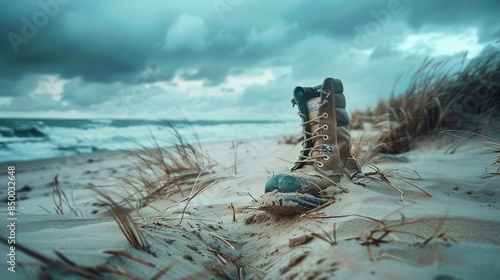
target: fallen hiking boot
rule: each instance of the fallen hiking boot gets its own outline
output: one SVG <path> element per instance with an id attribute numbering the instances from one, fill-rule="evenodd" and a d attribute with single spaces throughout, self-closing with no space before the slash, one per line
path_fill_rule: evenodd
<path id="1" fill-rule="evenodd" d="M 316 208 L 334 199 L 334 195 L 345 190 L 339 184 L 344 177 L 350 178 L 359 172 L 359 166 L 350 153 L 351 146 L 348 114 L 345 109 L 345 99 L 342 82 L 338 79 L 326 78 L 322 86 L 312 87 L 295 87 L 293 104 L 298 106 L 298 114 L 302 119 L 303 137 L 302 149 L 298 159 L 290 172 L 275 175 L 268 180 L 265 186 L 265 194 L 259 202 L 259 207 L 264 210 L 279 214 L 295 214 Z"/>

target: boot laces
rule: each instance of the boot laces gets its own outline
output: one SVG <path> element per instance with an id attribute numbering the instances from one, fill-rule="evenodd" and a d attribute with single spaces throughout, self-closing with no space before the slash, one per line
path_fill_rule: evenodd
<path id="1" fill-rule="evenodd" d="M 331 146 L 322 143 L 322 140 L 328 140 L 328 135 L 321 132 L 326 131 L 330 128 L 326 124 L 318 126 L 318 128 L 311 132 L 305 131 L 305 126 L 309 124 L 311 128 L 313 124 L 321 124 L 321 120 L 329 117 L 328 113 L 319 114 L 321 107 L 325 106 L 328 102 L 327 98 L 329 97 L 330 93 L 328 90 L 318 90 L 321 96 L 321 102 L 318 106 L 318 116 L 306 121 L 301 124 L 303 127 L 302 133 L 305 138 L 302 143 L 303 148 L 307 142 L 311 141 L 316 143 L 314 147 L 308 148 L 304 148 L 301 150 L 299 159 L 294 163 L 307 163 L 305 164 L 314 163 L 318 167 L 322 167 L 323 163 L 317 160 L 321 158 L 325 160 L 329 159 L 329 155 L 324 155 L 324 151 L 329 153 L 333 152 L 333 148 Z M 304 119 L 308 119 L 308 116 L 298 111 L 298 115 Z M 318 152 L 316 155 L 312 156 L 314 151 Z M 320 141 L 314 141 L 319 138 Z"/>

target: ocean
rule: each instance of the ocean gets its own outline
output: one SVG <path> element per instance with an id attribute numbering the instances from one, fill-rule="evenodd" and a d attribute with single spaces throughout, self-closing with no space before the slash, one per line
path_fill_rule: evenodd
<path id="1" fill-rule="evenodd" d="M 173 135 L 173 131 L 166 121 L 156 120 L 97 119 L 0 119 L 0 163 L 7 163 L 68 156 L 103 151 L 135 150 L 144 147 L 153 147 L 156 140 L 160 146 L 168 146 Z M 169 122 L 174 125 L 187 142 L 195 140 L 195 133 L 200 142 L 243 140 L 248 139 L 277 137 L 301 133 L 299 122 L 287 121 L 190 121 L 178 120 Z"/>

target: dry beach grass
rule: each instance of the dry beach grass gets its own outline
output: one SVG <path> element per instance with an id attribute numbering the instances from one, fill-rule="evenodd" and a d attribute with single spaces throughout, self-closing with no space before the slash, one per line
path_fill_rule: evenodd
<path id="1" fill-rule="evenodd" d="M 378 145 L 377 151 L 387 153 L 401 153 L 409 150 L 413 144 L 423 137 L 431 136 L 447 130 L 459 130 L 488 134 L 499 130 L 500 92 L 500 53 L 497 47 L 492 47 L 484 50 L 480 56 L 471 60 L 465 67 L 460 66 L 459 70 L 455 71 L 448 61 L 441 61 L 425 60 L 420 67 L 411 77 L 410 86 L 401 94 L 393 95 L 387 100 L 381 100 L 375 108 L 364 112 L 358 111 L 353 114 L 352 119 L 353 127 L 362 127 L 363 123 L 370 124 L 374 130 L 383 131 L 374 141 Z"/>

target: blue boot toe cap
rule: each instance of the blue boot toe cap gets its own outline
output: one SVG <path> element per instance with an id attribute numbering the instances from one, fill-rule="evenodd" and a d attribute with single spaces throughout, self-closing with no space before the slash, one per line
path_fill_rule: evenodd
<path id="1" fill-rule="evenodd" d="M 265 193 L 271 192 L 276 190 L 281 193 L 291 193 L 295 192 L 304 193 L 315 195 L 311 190 L 311 185 L 306 179 L 291 175 L 291 174 L 284 173 L 282 174 L 278 174 L 273 176 L 266 182 L 265 189 Z"/>

